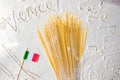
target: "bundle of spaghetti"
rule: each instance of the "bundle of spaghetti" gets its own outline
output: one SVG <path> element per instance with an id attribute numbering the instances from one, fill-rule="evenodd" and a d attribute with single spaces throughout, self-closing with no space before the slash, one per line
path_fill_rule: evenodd
<path id="1" fill-rule="evenodd" d="M 55 16 L 51 16 L 48 20 L 43 27 L 42 31 L 40 31 L 37 27 L 37 31 L 40 41 L 42 44 L 44 48 L 44 50 L 49 61 L 56 75 L 57 80 L 77 80 L 76 75 L 77 75 L 76 72 L 77 68 L 81 61 L 81 59 L 83 55 L 84 48 L 86 35 L 87 29 L 82 26 L 82 22 L 79 18 L 74 15 L 70 16 L 68 12 L 67 12 L 64 19 L 61 15 Z"/>

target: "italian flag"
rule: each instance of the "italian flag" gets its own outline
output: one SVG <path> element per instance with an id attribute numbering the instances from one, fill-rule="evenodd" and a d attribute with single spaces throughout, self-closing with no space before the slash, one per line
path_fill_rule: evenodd
<path id="1" fill-rule="evenodd" d="M 28 50 L 26 50 L 23 57 L 24 61 L 25 60 L 29 59 L 27 58 L 31 59 L 32 62 L 38 62 L 39 58 L 39 54 L 38 53 L 30 54 Z"/>

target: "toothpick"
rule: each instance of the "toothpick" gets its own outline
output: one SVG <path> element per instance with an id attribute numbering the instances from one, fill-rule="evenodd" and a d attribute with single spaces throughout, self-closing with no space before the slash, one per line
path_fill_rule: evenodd
<path id="1" fill-rule="evenodd" d="M 24 63 L 24 59 L 23 58 L 18 72 L 17 76 L 15 80 L 18 80 L 22 69 Z"/>
<path id="2" fill-rule="evenodd" d="M 22 69 L 24 63 L 24 59 L 23 58 L 18 72 L 17 76 L 15 80 L 18 80 Z M 29 48 L 25 49 L 28 50 L 28 49 Z"/>

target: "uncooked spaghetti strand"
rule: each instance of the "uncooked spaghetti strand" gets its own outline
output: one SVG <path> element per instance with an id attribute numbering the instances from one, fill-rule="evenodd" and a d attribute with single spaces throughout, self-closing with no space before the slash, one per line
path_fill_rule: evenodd
<path id="1" fill-rule="evenodd" d="M 71 32 L 71 39 L 70 37 L 71 41 L 71 45 L 72 57 L 72 62 L 73 66 L 72 64 L 73 68 L 73 76 L 75 76 L 75 63 L 74 50 L 74 44 L 73 40 L 74 42 L 73 37 L 73 25 L 74 27 L 73 22 L 73 17 L 72 15 L 72 19 Z"/>
<path id="2" fill-rule="evenodd" d="M 68 13 L 67 11 L 66 16 L 66 20 L 67 20 L 69 21 L 66 21 L 67 26 L 66 29 L 66 48 L 70 48 L 71 50 L 70 43 L 70 34 L 71 36 L 70 31 L 71 26 L 72 28 L 71 23 L 71 17 Z M 72 55 L 71 56 L 72 53 L 72 52 L 67 50 L 68 56 L 67 54 L 68 58 L 68 62 L 69 68 L 69 74 L 71 78 L 72 76 L 72 66 L 71 62 L 72 64 L 71 57 Z M 71 54 L 69 54 L 70 52 Z M 68 18 L 69 19 L 67 19 L 67 18 Z"/>
<path id="3" fill-rule="evenodd" d="M 61 37 L 61 40 L 64 40 L 64 26 L 62 22 L 62 19 L 61 16 L 58 16 L 58 22 L 57 23 L 58 26 L 57 27 L 55 27 L 56 30 L 55 31 L 56 31 L 56 33 L 58 33 L 57 35 L 57 43 L 59 47 L 59 51 L 60 51 L 60 60 L 61 60 L 61 64 L 63 65 L 61 68 L 63 69 L 64 72 L 61 73 L 63 75 L 63 74 L 65 75 L 64 73 L 67 72 L 65 71 L 65 65 L 63 60 L 65 59 L 63 57 L 64 55 L 63 55 L 64 53 L 62 53 L 60 48 L 61 48 L 59 45 L 60 45 L 60 42 L 59 42 L 59 33 L 58 33 L 58 29 L 61 32 L 61 35 L 60 36 L 63 36 Z M 63 41 L 62 41 L 63 42 Z M 63 44 L 64 44 L 64 43 Z M 64 45 L 63 45 L 64 46 Z"/>
<path id="4" fill-rule="evenodd" d="M 69 68 L 68 55 L 67 51 L 66 47 L 67 49 L 67 44 L 65 43 L 67 43 L 66 39 L 67 35 L 66 36 L 67 32 L 68 28 L 67 30 L 68 26 L 68 14 L 66 12 L 66 20 L 64 22 L 64 26 L 63 24 L 64 28 L 63 33 L 65 33 L 61 36 L 62 44 L 63 42 L 63 47 L 65 58 L 65 66 L 66 70 L 65 68 L 66 72 L 66 76 L 70 77 L 68 76 L 70 76 L 69 72 Z"/>
<path id="5" fill-rule="evenodd" d="M 63 46 L 62 42 L 60 38 L 61 38 L 60 35 L 59 29 L 60 31 L 57 20 L 54 20 L 54 27 L 56 30 L 57 40 L 58 46 L 60 53 L 59 53 L 62 64 L 63 68 L 63 71 L 66 71 L 64 70 L 65 68 L 65 62 L 63 56 L 64 56 L 63 52 L 64 54 L 62 47 Z M 62 35 L 63 35 L 62 31 L 61 34 Z"/>
<path id="6" fill-rule="evenodd" d="M 80 42 L 81 46 L 80 50 L 81 48 L 80 53 L 80 60 L 82 58 L 83 54 L 84 46 L 85 44 L 84 43 L 86 35 L 87 29 L 86 28 L 82 28 L 81 31 L 81 44 Z"/>
<path id="7" fill-rule="evenodd" d="M 42 36 L 39 30 L 38 29 L 37 27 L 37 33 L 40 40 L 44 48 L 44 50 L 49 61 L 56 75 L 57 75 L 57 72 L 55 68 L 54 64 L 51 59 L 48 53 L 49 53 L 47 49 L 46 45 Z"/>
<path id="8" fill-rule="evenodd" d="M 82 53 L 84 50 L 86 38 L 87 28 L 84 28 L 84 32 L 83 39 L 83 50 Z"/>
<path id="9" fill-rule="evenodd" d="M 75 18 L 74 19 L 74 26 L 75 24 L 74 33 L 74 43 L 76 55 L 75 56 L 75 67 L 77 67 L 79 62 L 79 50 L 80 44 L 79 46 L 80 40 L 80 28 L 81 26 L 79 21 Z"/>
<path id="10" fill-rule="evenodd" d="M 78 21 L 77 26 L 76 33 L 77 39 L 76 40 L 77 44 L 76 42 L 77 46 L 76 48 L 77 52 L 77 57 L 79 60 L 79 55 L 80 43 L 80 30 L 81 26 L 81 22 L 78 18 L 78 20 L 77 23 Z"/>
<path id="11" fill-rule="evenodd" d="M 47 31 L 48 31 L 50 38 L 50 40 L 51 42 L 50 43 L 51 43 L 52 49 L 54 51 L 55 54 L 51 54 L 51 55 L 54 55 L 54 57 L 56 59 L 56 66 L 58 68 L 58 72 L 61 72 L 59 71 L 59 64 L 61 63 L 59 61 L 61 61 L 61 60 L 59 60 L 58 54 L 55 53 L 60 53 L 56 47 L 59 47 L 55 45 L 55 43 L 57 39 L 56 38 L 54 32 L 56 32 L 56 30 L 53 25 L 51 25 L 51 22 L 49 21 L 50 26 L 47 28 Z M 60 75 L 60 73 L 59 74 Z M 59 63 L 58 62 L 59 62 Z"/>
<path id="12" fill-rule="evenodd" d="M 72 50 L 71 45 L 71 38 L 70 40 L 71 36 L 71 30 L 72 24 L 71 20 L 72 22 L 71 18 L 72 19 L 70 15 L 69 20 L 69 25 L 67 29 L 67 35 L 66 33 L 67 37 L 67 41 L 65 42 L 67 42 L 68 54 L 69 66 L 70 77 L 73 79 L 73 66 L 72 55 L 73 57 L 72 53 L 71 48 Z"/>
<path id="13" fill-rule="evenodd" d="M 74 72 L 74 65 L 73 56 L 73 52 L 72 39 L 71 41 L 72 37 L 72 33 L 73 21 L 73 16 L 70 16 L 70 26 L 69 27 L 70 31 L 69 35 L 70 45 L 70 54 L 71 52 L 70 56 L 71 68 L 71 76 L 74 77 L 74 74 L 73 76 Z"/>
<path id="14" fill-rule="evenodd" d="M 46 45 L 42 36 L 39 30 L 38 29 L 37 27 L 37 33 L 40 40 L 43 46 L 46 53 L 47 58 L 49 59 L 51 64 L 53 64 L 50 58 L 49 54 L 47 54 L 48 52 Z M 54 67 L 53 65 L 52 67 Z"/>
<path id="15" fill-rule="evenodd" d="M 66 67 L 66 59 L 64 58 L 65 56 L 65 49 L 64 51 L 65 48 L 64 39 L 65 41 L 64 36 L 64 32 L 60 32 L 60 30 L 59 32 L 60 26 L 59 27 L 57 22 L 55 23 L 57 23 L 56 27 L 57 29 L 58 41 L 60 48 L 60 54 L 62 59 L 64 72 L 66 73 L 67 68 Z M 63 27 L 63 29 L 64 29 L 64 28 Z M 64 57 L 63 58 L 63 56 L 64 56 Z"/>
<path id="16" fill-rule="evenodd" d="M 50 55 L 50 59 L 51 59 L 54 65 L 54 68 L 57 73 L 58 74 L 56 74 L 59 79 L 59 71 L 58 73 L 59 70 L 56 64 L 57 64 L 54 54 L 56 53 L 53 51 L 53 49 L 51 45 L 51 40 L 50 42 L 51 39 L 49 34 L 50 34 L 47 30 L 47 28 L 45 26 L 44 32 L 46 39 L 47 45 L 48 47 L 46 48 L 48 48 L 50 53 L 47 53 Z"/>
<path id="17" fill-rule="evenodd" d="M 64 70 L 64 65 L 63 58 L 60 45 L 59 41 L 59 37 L 57 29 L 58 27 L 58 25 L 55 19 L 54 18 L 53 16 L 54 23 L 53 27 L 55 30 L 54 31 L 56 35 L 56 39 L 57 45 L 59 52 L 60 53 L 57 53 L 60 57 L 61 62 L 60 60 L 61 65 L 60 65 L 62 69 L 62 71 L 65 71 Z M 60 74 L 61 71 L 59 70 L 60 75 L 61 73 Z M 61 74 L 63 75 L 64 73 L 64 72 Z M 60 77 L 62 78 L 62 76 Z"/>

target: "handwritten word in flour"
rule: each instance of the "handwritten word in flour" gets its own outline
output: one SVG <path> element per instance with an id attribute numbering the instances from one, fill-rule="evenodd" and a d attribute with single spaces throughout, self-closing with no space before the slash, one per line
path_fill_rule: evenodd
<path id="1" fill-rule="evenodd" d="M 58 10 L 54 10 L 56 9 L 52 6 L 55 4 L 52 4 L 52 2 L 48 0 L 48 1 L 43 4 L 37 4 L 28 6 L 21 10 L 13 10 L 12 12 L 12 16 L 11 14 L 12 21 L 14 23 L 10 23 L 11 21 L 8 21 L 6 18 L 2 17 L 3 20 L 10 26 L 13 31 L 18 32 L 18 25 L 21 23 L 28 23 L 31 19 L 36 18 L 40 18 L 40 16 L 44 15 L 42 14 L 47 14 L 48 12 L 53 11 L 53 12 Z"/>

